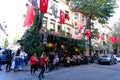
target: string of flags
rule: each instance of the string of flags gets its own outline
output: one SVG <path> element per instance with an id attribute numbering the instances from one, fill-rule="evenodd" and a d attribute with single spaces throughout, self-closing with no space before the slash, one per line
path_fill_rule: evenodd
<path id="1" fill-rule="evenodd" d="M 50 1 L 48 0 L 38 0 L 40 1 L 34 0 L 28 0 L 27 7 L 27 12 L 25 16 L 24 15 L 25 19 L 23 27 L 24 25 L 24 27 L 29 26 L 27 27 L 31 26 L 34 20 L 35 12 L 34 8 L 35 8 L 37 2 L 39 2 L 39 9 L 42 13 L 46 13 L 48 9 L 48 5 Z M 65 20 L 70 20 L 69 13 L 66 12 L 61 9 L 60 10 L 60 15 L 59 13 L 60 19 L 59 17 L 60 23 L 60 24 L 64 24 L 65 22 Z M 53 14 L 55 18 L 57 18 L 58 8 L 57 10 L 57 6 L 54 2 L 51 6 L 52 6 L 52 14 Z"/>
<path id="2" fill-rule="evenodd" d="M 26 26 L 30 27 L 32 24 L 34 20 L 35 14 L 35 10 L 34 9 L 37 2 L 37 0 L 28 0 L 27 7 L 27 11 L 26 15 L 24 15 L 25 18 L 23 26 L 26 27 Z M 38 1 L 40 5 L 39 4 L 39 9 L 42 13 L 46 13 L 48 8 L 49 0 L 40 0 Z M 59 17 L 60 21 L 60 24 L 64 24 L 65 22 L 65 20 L 70 20 L 69 13 L 66 12 L 61 9 L 60 10 L 60 15 L 59 13 L 60 19 Z M 110 36 L 109 39 L 109 41 L 117 43 L 120 41 L 120 38 L 117 36 Z M 53 14 L 56 19 L 57 17 L 58 9 L 54 6 L 58 6 L 56 4 L 52 4 L 53 8 L 52 9 L 52 14 Z M 79 28 L 78 33 L 81 33 L 83 29 L 83 26 L 80 26 L 81 25 L 77 22 L 76 22 L 72 25 L 75 26 L 73 25 L 78 26 L 79 24 L 80 27 Z M 91 35 L 91 34 L 90 30 L 86 29 L 85 31 L 85 35 L 89 38 Z M 97 35 L 97 39 L 105 40 L 104 39 L 104 34 L 97 34 L 96 37 Z"/>
<path id="3" fill-rule="evenodd" d="M 120 41 L 120 37 L 116 36 L 112 36 L 112 35 L 108 37 L 108 40 L 112 42 L 118 43 Z M 105 34 L 104 33 L 102 34 L 96 34 L 96 38 L 99 40 L 100 39 L 104 41 L 105 39 Z M 84 29 L 83 26 L 79 25 L 78 24 L 77 22 L 77 25 L 75 21 L 75 24 L 74 22 L 75 26 L 78 25 L 76 26 L 80 26 L 78 30 L 78 33 L 82 34 L 80 33 L 82 33 Z M 85 32 L 85 36 L 89 38 L 90 36 L 91 38 L 92 34 L 90 30 L 88 29 L 86 29 Z"/>

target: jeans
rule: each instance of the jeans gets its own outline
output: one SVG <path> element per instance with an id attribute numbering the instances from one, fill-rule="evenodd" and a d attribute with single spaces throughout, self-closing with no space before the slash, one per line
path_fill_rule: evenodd
<path id="1" fill-rule="evenodd" d="M 42 69 L 40 73 L 39 72 L 39 77 L 42 76 L 43 77 L 44 76 L 45 68 L 44 66 L 41 66 L 41 70 Z"/>
<path id="2" fill-rule="evenodd" d="M 12 61 L 8 61 L 10 62 L 7 62 L 6 69 L 6 71 L 10 71 L 12 63 Z"/>
<path id="3" fill-rule="evenodd" d="M 36 65 L 31 65 L 31 74 L 34 73 L 35 73 L 36 69 Z"/>
<path id="4" fill-rule="evenodd" d="M 25 56 L 25 65 L 28 65 L 28 58 L 29 57 Z"/>
<path id="5" fill-rule="evenodd" d="M 0 70 L 1 68 L 2 62 L 0 57 L 0 59 Z"/>
<path id="6" fill-rule="evenodd" d="M 22 68 L 23 67 L 24 59 L 20 58 L 20 67 Z"/>
<path id="7" fill-rule="evenodd" d="M 15 58 L 15 65 L 14 69 L 19 69 L 20 59 L 21 58 Z"/>

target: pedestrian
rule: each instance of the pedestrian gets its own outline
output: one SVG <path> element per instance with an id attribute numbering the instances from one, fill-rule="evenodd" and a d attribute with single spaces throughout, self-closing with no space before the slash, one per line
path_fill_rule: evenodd
<path id="1" fill-rule="evenodd" d="M 20 49 L 18 49 L 15 56 L 15 63 L 14 70 L 15 72 L 19 70 L 20 60 Z"/>
<path id="2" fill-rule="evenodd" d="M 20 69 L 24 68 L 23 67 L 24 59 L 24 51 L 22 49 L 20 52 Z"/>
<path id="3" fill-rule="evenodd" d="M 35 53 L 30 57 L 30 61 L 31 69 L 30 67 L 31 73 L 31 74 L 34 73 L 35 74 L 36 69 L 36 65 L 38 60 L 36 56 L 36 53 Z"/>
<path id="4" fill-rule="evenodd" d="M 45 78 L 44 74 L 45 70 L 45 66 L 48 60 L 47 56 L 46 58 L 46 54 L 47 53 L 43 52 L 41 57 L 40 60 L 40 66 L 42 70 L 41 71 L 39 74 L 38 78 L 42 78 L 40 77 Z"/>
<path id="5" fill-rule="evenodd" d="M 7 62 L 6 65 L 7 63 L 6 68 L 6 72 L 9 72 L 11 70 L 12 60 L 12 50 L 8 50 L 7 53 L 8 53 L 7 56 Z"/>
<path id="6" fill-rule="evenodd" d="M 0 50 L 0 71 L 2 71 L 1 67 L 2 63 L 2 53 Z M 0 49 L 1 50 L 1 47 Z"/>
<path id="7" fill-rule="evenodd" d="M 24 59 L 25 65 L 28 65 L 28 55 L 24 50 Z"/>
<path id="8" fill-rule="evenodd" d="M 50 52 L 49 57 L 49 61 L 50 59 L 49 64 L 49 71 L 52 71 L 54 68 L 54 64 L 53 66 L 54 59 L 55 57 L 54 52 Z"/>

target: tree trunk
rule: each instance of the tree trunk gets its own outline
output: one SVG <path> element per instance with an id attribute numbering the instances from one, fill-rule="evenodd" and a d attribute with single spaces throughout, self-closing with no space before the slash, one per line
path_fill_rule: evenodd
<path id="1" fill-rule="evenodd" d="M 92 12 L 91 12 L 88 17 L 86 26 L 88 30 L 89 29 L 91 33 L 91 21 L 93 14 Z M 89 54 L 91 56 L 92 49 L 92 45 L 90 44 L 92 44 L 91 39 L 91 35 L 88 40 L 89 41 L 89 45 L 88 43 L 90 49 Z"/>
<path id="2" fill-rule="evenodd" d="M 35 17 L 34 26 L 35 24 L 34 31 L 37 33 L 39 33 L 40 28 L 41 30 L 43 18 L 44 17 L 44 13 L 40 12 L 39 14 L 39 10 L 37 2 L 36 1 L 35 12 Z"/>

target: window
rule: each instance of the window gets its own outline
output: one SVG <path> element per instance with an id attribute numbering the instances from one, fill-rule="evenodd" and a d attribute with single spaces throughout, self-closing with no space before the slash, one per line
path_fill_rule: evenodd
<path id="1" fill-rule="evenodd" d="M 50 29 L 54 29 L 54 23 L 50 23 Z"/>
<path id="2" fill-rule="evenodd" d="M 74 13 L 74 20 L 79 20 L 79 13 Z"/>
<path id="3" fill-rule="evenodd" d="M 42 27 L 45 28 L 47 27 L 47 19 L 43 19 L 43 22 Z"/>
<path id="4" fill-rule="evenodd" d="M 70 28 L 66 28 L 66 32 L 69 33 L 70 33 Z"/>
<path id="5" fill-rule="evenodd" d="M 50 29 L 55 30 L 55 21 L 51 19 L 50 25 Z"/>
<path id="6" fill-rule="evenodd" d="M 78 35 L 78 31 L 79 27 L 75 27 L 74 30 L 74 34 L 77 35 Z"/>
<path id="7" fill-rule="evenodd" d="M 85 20 L 85 16 L 83 14 L 82 16 L 82 20 L 84 23 Z"/>
<path id="8" fill-rule="evenodd" d="M 57 28 L 58 26 L 58 31 L 61 31 L 62 29 L 62 27 L 59 22 L 58 24 Z"/>

